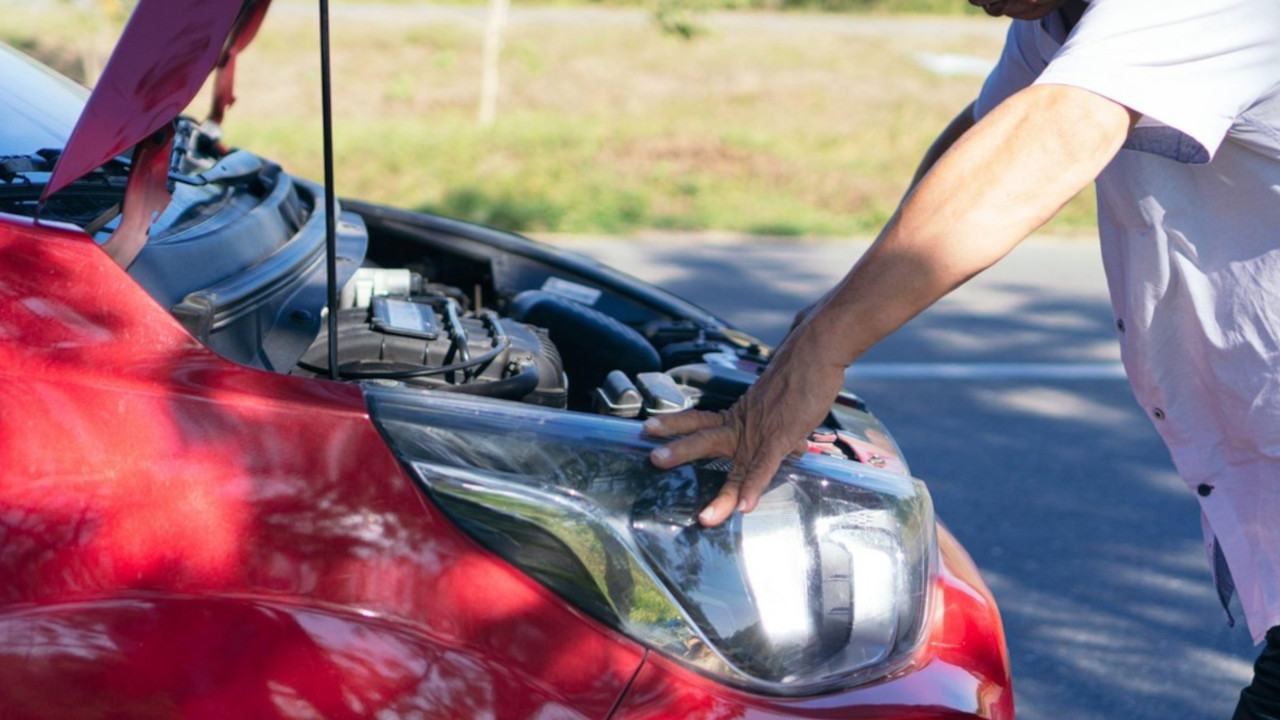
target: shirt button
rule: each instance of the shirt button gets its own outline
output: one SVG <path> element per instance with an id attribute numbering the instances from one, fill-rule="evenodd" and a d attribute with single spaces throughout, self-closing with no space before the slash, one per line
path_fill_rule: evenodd
<path id="1" fill-rule="evenodd" d="M 1125 332 L 1125 324 L 1123 318 L 1116 319 L 1116 327 L 1118 331 L 1122 333 Z"/>
<path id="2" fill-rule="evenodd" d="M 1152 410 L 1152 416 L 1157 420 L 1162 420 L 1166 417 L 1164 412 L 1161 408 L 1157 407 Z"/>
<path id="3" fill-rule="evenodd" d="M 1201 483 L 1203 484 L 1199 484 L 1196 490 L 1198 495 L 1202 497 L 1208 497 L 1215 487 L 1206 483 Z"/>

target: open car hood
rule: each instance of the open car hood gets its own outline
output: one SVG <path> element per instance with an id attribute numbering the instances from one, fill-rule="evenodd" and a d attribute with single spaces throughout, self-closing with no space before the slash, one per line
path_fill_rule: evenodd
<path id="1" fill-rule="evenodd" d="M 140 0 L 92 93 L 42 195 L 43 200 L 113 158 L 168 127 L 195 96 L 213 69 L 219 68 L 213 117 L 216 121 L 231 101 L 230 80 L 236 54 L 252 39 L 271 0 Z"/>

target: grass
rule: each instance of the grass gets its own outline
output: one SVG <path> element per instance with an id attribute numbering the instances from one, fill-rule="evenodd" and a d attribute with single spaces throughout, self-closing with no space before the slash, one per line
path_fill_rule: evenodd
<path id="1" fill-rule="evenodd" d="M 994 57 L 1000 42 L 997 21 L 956 19 L 940 33 L 912 32 L 895 39 L 833 23 L 829 31 L 810 23 L 791 30 L 767 22 L 716 26 L 689 42 L 639 22 L 511 23 L 502 57 L 502 92 L 496 125 L 482 128 L 475 120 L 480 71 L 480 14 L 451 21 L 441 16 L 355 20 L 346 15 L 334 27 L 333 44 L 338 188 L 343 195 L 448 213 L 515 230 L 573 233 L 628 233 L 644 229 L 719 230 L 772 235 L 843 236 L 872 234 L 889 217 L 922 152 L 938 129 L 976 94 L 981 78 L 935 76 L 915 60 L 920 53 L 952 53 Z M 314 13 L 308 6 L 279 2 L 240 62 L 236 103 L 224 125 L 228 141 L 276 159 L 292 172 L 318 178 L 321 174 L 318 80 Z M 53 23 L 45 12 L 9 8 L 0 36 L 73 70 L 95 32 L 70 7 L 58 7 L 68 18 Z M 1075 199 L 1049 229 L 1072 233 L 1093 225 L 1092 200 Z M 202 116 L 208 102 L 201 97 L 191 111 Z"/>
<path id="2" fill-rule="evenodd" d="M 532 0 L 513 0 L 514 6 L 537 5 L 619 7 L 653 7 L 664 2 L 704 9 L 742 9 L 799 10 L 875 14 L 979 15 L 982 11 L 963 0 Z M 123 16 L 137 4 L 135 0 L 63 0 L 62 2 L 94 5 L 100 13 L 115 16 Z M 331 5 L 400 5 L 423 4 L 424 0 L 331 0 Z M 458 5 L 486 5 L 490 0 L 452 0 Z"/>

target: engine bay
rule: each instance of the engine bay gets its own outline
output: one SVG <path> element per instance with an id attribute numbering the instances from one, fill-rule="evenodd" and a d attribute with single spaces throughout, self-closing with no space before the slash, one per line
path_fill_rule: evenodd
<path id="1" fill-rule="evenodd" d="M 554 275 L 538 289 L 527 289 L 505 297 L 494 288 L 476 285 L 470 294 L 458 286 L 435 281 L 407 268 L 364 267 L 357 271 L 344 289 L 338 314 L 338 377 L 347 381 L 396 382 L 430 391 L 480 395 L 544 406 L 628 418 L 641 418 L 695 408 L 723 409 L 743 393 L 767 360 L 765 347 L 736 333 L 728 335 L 717 326 L 684 319 L 653 319 L 635 328 L 587 304 L 602 297 L 605 291 Z M 316 377 L 327 377 L 328 330 L 324 327 L 291 372 Z M 494 307 L 485 306 L 484 297 L 495 297 Z"/>
<path id="2" fill-rule="evenodd" d="M 336 356 L 331 370 L 326 228 L 328 223 L 322 188 L 246 151 L 223 149 L 218 136 L 183 118 L 170 177 L 174 198 L 127 272 L 198 340 L 227 360 L 266 371 L 376 385 L 395 385 L 431 393 L 468 394 L 571 411 L 638 420 L 691 409 L 717 411 L 729 408 L 746 392 L 767 365 L 771 348 L 700 307 L 594 260 L 517 234 L 443 216 L 348 199 L 335 206 Z M 810 439 L 811 451 L 905 471 L 892 440 L 856 396 L 842 392 L 825 422 Z M 115 220 L 86 226 L 100 243 L 109 238 Z"/>
<path id="3" fill-rule="evenodd" d="M 569 410 L 637 419 L 694 408 L 721 409 L 733 404 L 767 363 L 768 348 L 697 306 L 594 261 L 515 234 L 440 216 L 347 199 L 327 210 L 322 188 L 246 151 L 224 147 L 218 128 L 178 119 L 169 173 L 170 204 L 154 221 L 146 244 L 128 267 L 128 273 L 199 341 L 232 362 L 269 371 L 358 382 L 397 383 L 426 391 L 472 394 Z M 50 205 L 43 217 L 77 224 L 105 244 L 119 225 L 129 162 L 118 158 L 73 186 L 78 204 Z M 35 215 L 40 209 L 33 201 L 60 150 L 40 150 L 35 155 L 2 159 L 0 177 L 11 192 L 0 199 L 6 211 Z M 330 370 L 327 261 L 328 212 L 334 212 L 335 283 L 342 290 L 336 309 L 336 368 Z"/>

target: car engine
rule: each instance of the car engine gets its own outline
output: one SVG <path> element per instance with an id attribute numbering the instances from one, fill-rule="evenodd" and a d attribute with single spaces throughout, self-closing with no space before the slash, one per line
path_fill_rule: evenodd
<path id="1" fill-rule="evenodd" d="M 547 290 L 524 290 L 504 304 L 506 315 L 482 306 L 459 287 L 429 282 L 407 269 L 360 268 L 344 289 L 338 314 L 338 377 L 344 380 L 399 383 L 432 391 L 481 395 L 545 406 L 633 418 L 676 412 L 694 407 L 727 408 L 748 386 L 764 360 L 760 346 L 752 346 L 755 363 L 715 330 L 690 321 L 655 320 L 637 329 L 582 303 Z M 292 373 L 320 377 L 328 376 L 328 334 L 325 328 L 300 359 Z"/>

